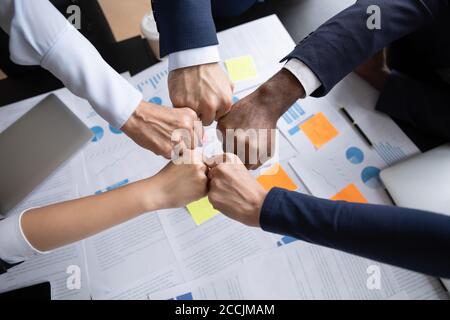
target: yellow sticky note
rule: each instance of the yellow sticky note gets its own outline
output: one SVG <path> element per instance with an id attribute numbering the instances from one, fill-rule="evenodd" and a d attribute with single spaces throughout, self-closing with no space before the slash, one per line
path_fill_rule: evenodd
<path id="1" fill-rule="evenodd" d="M 216 210 L 215 210 L 210 202 L 209 203 L 208 197 L 203 198 L 188 205 L 187 204 L 187 208 L 191 215 L 194 221 L 197 225 L 201 225 L 215 216 L 220 212 Z"/>
<path id="2" fill-rule="evenodd" d="M 266 191 L 270 191 L 272 188 L 276 187 L 286 189 L 292 191 L 294 191 L 298 189 L 297 185 L 295 184 L 285 171 L 280 164 L 276 164 L 261 175 L 256 179 L 262 186 Z"/>
<path id="3" fill-rule="evenodd" d="M 255 64 L 252 57 L 249 55 L 244 56 L 224 61 L 226 66 L 230 77 L 233 82 L 245 80 L 257 77 L 257 72 Z"/>
<path id="4" fill-rule="evenodd" d="M 350 184 L 342 190 L 337 194 L 331 198 L 331 200 L 338 201 L 343 201 L 359 203 L 368 203 L 368 202 L 364 196 L 357 187 L 356 185 L 352 184 Z"/>
<path id="5" fill-rule="evenodd" d="M 334 127 L 324 114 L 321 112 L 311 118 L 302 124 L 301 123 L 300 128 L 306 135 L 315 147 L 318 149 L 334 138 L 339 134 L 338 130 Z"/>

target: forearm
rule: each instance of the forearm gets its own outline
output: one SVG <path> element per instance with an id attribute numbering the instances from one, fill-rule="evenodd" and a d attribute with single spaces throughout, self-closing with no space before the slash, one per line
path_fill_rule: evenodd
<path id="1" fill-rule="evenodd" d="M 450 277 L 450 217 L 417 210 L 393 207 L 329 201 L 279 189 L 274 189 L 267 196 L 261 211 L 261 225 L 265 230 L 277 233 L 290 235 L 302 240 L 354 254 L 382 262 L 437 276 Z"/>
<path id="2" fill-rule="evenodd" d="M 256 93 L 261 99 L 261 105 L 269 112 L 279 118 L 299 99 L 303 97 L 305 94 L 304 88 L 297 78 L 289 71 L 285 69 L 282 69 L 260 87 L 257 89 Z"/>
<path id="3" fill-rule="evenodd" d="M 128 119 L 142 99 L 142 94 L 138 91 L 107 64 L 98 52 L 87 39 L 80 34 L 48 0 L 36 0 L 32 1 L 18 0 L 0 0 L 0 25 L 10 36 L 9 46 L 12 60 L 18 64 L 25 65 L 40 65 L 62 81 L 71 92 L 89 101 L 98 113 L 113 126 L 119 129 Z"/>
<path id="4" fill-rule="evenodd" d="M 448 0 L 425 0 L 421 1 L 411 0 L 396 1 L 386 0 L 361 0 L 335 16 L 321 26 L 313 33 L 298 44 L 294 51 L 285 58 L 295 58 L 306 64 L 320 80 L 322 87 L 314 92 L 313 96 L 322 96 L 326 94 L 340 81 L 368 58 L 395 41 L 414 32 L 431 23 L 442 13 L 448 4 Z M 373 5 L 377 6 L 381 13 L 381 30 L 368 28 L 367 23 L 370 16 L 367 12 L 368 8 Z"/>
<path id="5" fill-rule="evenodd" d="M 102 194 L 57 204 L 42 208 L 30 210 L 23 215 L 21 223 L 23 232 L 28 241 L 39 251 L 48 251 L 83 239 L 134 218 L 145 212 L 152 211 L 158 209 L 156 189 L 154 193 L 155 198 L 146 199 L 145 194 L 151 194 L 155 186 L 152 180 L 148 179 Z"/>

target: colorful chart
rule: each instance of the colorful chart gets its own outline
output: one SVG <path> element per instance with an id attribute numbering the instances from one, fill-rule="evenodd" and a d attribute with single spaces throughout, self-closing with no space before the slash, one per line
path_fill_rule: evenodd
<path id="1" fill-rule="evenodd" d="M 400 161 L 405 159 L 407 156 L 405 152 L 401 148 L 397 146 L 393 146 L 388 142 L 384 143 L 380 143 L 374 146 L 375 150 L 378 154 L 385 162 L 387 164 L 390 166 Z"/>
<path id="2" fill-rule="evenodd" d="M 149 85 L 153 87 L 153 89 L 157 89 L 159 84 L 163 82 L 167 76 L 168 74 L 168 70 L 166 70 L 157 73 L 151 76 L 147 79 L 138 84 L 137 87 L 139 91 L 143 92 L 145 86 Z"/>
<path id="3" fill-rule="evenodd" d="M 380 178 L 380 169 L 379 169 L 375 167 L 368 167 L 363 170 L 361 174 L 361 178 L 365 185 L 367 185 L 369 188 L 376 189 L 380 188 L 382 185 Z"/>
<path id="4" fill-rule="evenodd" d="M 346 155 L 347 160 L 353 164 L 361 164 L 364 160 L 364 154 L 362 150 L 356 147 L 352 147 L 348 149 L 347 148 Z"/>
<path id="5" fill-rule="evenodd" d="M 299 119 L 300 119 L 301 116 L 305 115 L 305 112 L 298 102 L 296 102 L 282 117 L 287 124 L 290 124 Z"/>
<path id="6" fill-rule="evenodd" d="M 159 97 L 154 97 L 148 100 L 150 101 L 147 102 L 153 103 L 158 105 L 162 105 L 162 99 Z"/>
<path id="7" fill-rule="evenodd" d="M 298 241 L 298 239 L 297 239 L 289 236 L 285 236 L 281 238 L 280 241 L 277 242 L 277 245 L 278 247 L 292 243 L 296 241 Z"/>
<path id="8" fill-rule="evenodd" d="M 182 295 L 177 296 L 175 299 L 171 299 L 169 300 L 174 300 L 185 301 L 194 300 L 193 297 L 192 293 L 190 292 L 187 293 Z"/>
<path id="9" fill-rule="evenodd" d="M 96 142 L 100 141 L 103 137 L 104 136 L 104 132 L 103 128 L 99 126 L 94 126 L 96 127 L 92 127 L 91 130 L 94 136 L 91 140 L 91 142 Z"/>
<path id="10" fill-rule="evenodd" d="M 110 125 L 109 126 L 110 131 L 114 134 L 119 135 L 123 133 L 121 130 L 115 128 Z"/>

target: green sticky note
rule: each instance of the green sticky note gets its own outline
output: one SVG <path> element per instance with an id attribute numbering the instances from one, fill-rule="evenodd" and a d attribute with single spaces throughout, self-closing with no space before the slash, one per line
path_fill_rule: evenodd
<path id="1" fill-rule="evenodd" d="M 205 197 L 188 205 L 187 206 L 188 211 L 189 211 L 196 225 L 201 225 L 215 216 L 220 212 L 216 210 L 215 210 L 210 202 L 209 203 L 208 197 Z"/>
<path id="2" fill-rule="evenodd" d="M 257 77 L 257 72 L 255 64 L 253 60 L 252 56 L 249 55 L 227 60 L 225 62 L 230 78 L 234 82 L 245 80 Z"/>

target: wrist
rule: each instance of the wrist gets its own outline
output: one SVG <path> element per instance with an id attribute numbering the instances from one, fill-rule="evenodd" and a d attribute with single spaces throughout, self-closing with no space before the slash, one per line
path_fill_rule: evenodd
<path id="1" fill-rule="evenodd" d="M 251 202 L 252 206 L 252 212 L 250 215 L 251 219 L 247 224 L 250 226 L 256 227 L 260 227 L 260 219 L 262 208 L 264 201 L 267 196 L 268 192 L 263 189 L 264 188 L 258 187 L 260 188 L 256 188 L 256 193 L 254 198 Z"/>
<path id="2" fill-rule="evenodd" d="M 305 91 L 303 87 L 296 77 L 289 71 L 285 69 L 283 68 L 257 90 L 259 97 L 265 101 L 265 105 L 270 106 L 270 112 L 275 114 L 279 118 L 299 99 L 305 95 Z"/>
<path id="3" fill-rule="evenodd" d="M 161 192 L 161 188 L 157 186 L 160 185 L 155 181 L 155 177 L 151 177 L 140 182 L 140 186 L 141 190 L 139 190 L 140 195 L 140 205 L 142 209 L 142 212 L 150 212 L 165 208 L 164 205 L 167 201 L 165 199 L 165 193 Z"/>
<path id="4" fill-rule="evenodd" d="M 129 136 L 136 131 L 136 128 L 138 128 L 139 124 L 141 110 L 142 110 L 149 106 L 147 105 L 150 104 L 144 101 L 141 101 L 137 108 L 135 110 L 127 121 L 123 126 L 121 129 L 123 132 Z"/>

